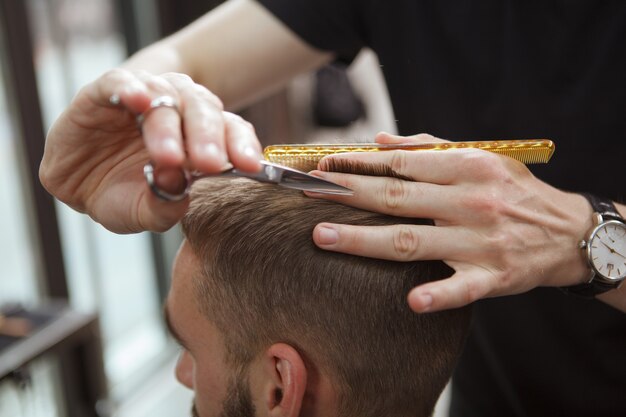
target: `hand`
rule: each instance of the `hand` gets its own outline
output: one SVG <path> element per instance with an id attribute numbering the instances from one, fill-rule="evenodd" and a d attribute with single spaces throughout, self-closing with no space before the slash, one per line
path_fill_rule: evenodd
<path id="1" fill-rule="evenodd" d="M 409 304 L 415 312 L 434 311 L 462 306 L 481 298 L 521 293 L 538 286 L 564 286 L 582 283 L 589 273 L 577 244 L 591 225 L 591 209 L 582 196 L 562 192 L 536 179 L 523 164 L 510 158 L 475 149 L 439 151 L 393 151 L 337 155 L 332 157 L 377 164 L 386 164 L 398 173 L 415 180 L 409 181 L 385 177 L 372 177 L 316 171 L 315 174 L 355 190 L 353 197 L 313 195 L 365 209 L 397 216 L 434 219 L 435 226 L 399 225 L 388 227 L 370 227 L 320 223 L 312 236 L 319 248 L 371 257 L 401 261 L 424 260 L 442 260 L 455 270 L 453 277 L 416 287 L 409 295 Z M 391 143 L 441 141 L 429 135 L 402 137 L 379 134 L 376 141 Z M 327 161 L 321 160 L 320 169 L 324 169 Z"/>
<path id="2" fill-rule="evenodd" d="M 40 179 L 49 192 L 76 210 L 86 213 L 110 230 L 119 233 L 129 233 L 147 230 L 163 231 L 175 224 L 184 214 L 189 200 L 176 203 L 161 201 L 149 191 L 142 171 L 144 164 L 150 160 L 160 167 L 157 183 L 165 189 L 177 189 L 183 179 L 176 174 L 181 166 L 209 173 L 220 172 L 229 161 L 239 169 L 252 172 L 260 169 L 261 148 L 251 125 L 236 115 L 224 112 L 220 100 L 205 88 L 195 83 L 188 76 L 172 73 L 159 76 L 116 68 L 82 89 L 52 127 L 48 135 L 40 171 Z M 147 112 L 140 132 L 135 116 L 145 113 L 153 99 L 164 95 L 171 96 L 176 102 L 179 110 L 162 107 Z"/>

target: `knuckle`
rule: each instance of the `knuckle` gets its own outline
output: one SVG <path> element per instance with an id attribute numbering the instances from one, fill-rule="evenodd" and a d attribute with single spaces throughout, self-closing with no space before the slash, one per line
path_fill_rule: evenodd
<path id="1" fill-rule="evenodd" d="M 485 248 L 488 254 L 487 260 L 491 265 L 492 272 L 497 279 L 494 284 L 494 288 L 506 288 L 512 284 L 512 280 L 516 274 L 525 269 L 525 265 L 521 264 L 519 254 L 526 250 L 519 238 L 512 233 L 505 232 L 501 232 L 489 236 Z"/>
<path id="2" fill-rule="evenodd" d="M 503 157 L 491 152 L 480 150 L 471 149 L 464 153 L 461 162 L 467 174 L 478 179 L 487 180 L 501 180 L 508 175 L 503 163 Z"/>
<path id="3" fill-rule="evenodd" d="M 514 240 L 511 235 L 508 231 L 500 230 L 492 234 L 491 238 L 491 242 L 494 247 L 502 249 L 508 248 L 512 246 Z"/>
<path id="4" fill-rule="evenodd" d="M 405 151 L 395 150 L 397 151 L 392 151 L 391 156 L 390 166 L 392 170 L 398 173 L 402 174 L 406 172 L 407 162 L 407 152 Z"/>
<path id="5" fill-rule="evenodd" d="M 481 286 L 474 280 L 464 280 L 464 288 L 462 300 L 463 304 L 469 304 L 481 298 L 483 293 Z"/>
<path id="6" fill-rule="evenodd" d="M 223 114 L 224 118 L 229 121 L 235 123 L 242 123 L 246 121 L 239 115 L 238 114 L 225 111 Z"/>
<path id="7" fill-rule="evenodd" d="M 243 121 L 244 126 L 250 130 L 254 131 L 254 127 L 253 124 L 246 120 L 242 119 Z"/>
<path id="8" fill-rule="evenodd" d="M 502 197 L 498 188 L 494 187 L 488 187 L 476 193 L 470 193 L 458 198 L 459 204 L 467 213 L 473 213 L 474 217 L 492 225 L 496 225 L 503 221 L 510 210 L 509 205 Z"/>
<path id="9" fill-rule="evenodd" d="M 217 107 L 220 111 L 224 111 L 224 107 L 225 109 L 223 102 L 215 95 L 209 92 L 209 96 L 207 99 L 211 101 L 215 107 Z"/>
<path id="10" fill-rule="evenodd" d="M 200 117 L 193 117 L 186 121 L 190 133 L 200 140 L 220 141 L 225 133 L 225 127 L 223 120 L 213 114 L 208 113 Z"/>
<path id="11" fill-rule="evenodd" d="M 393 234 L 393 250 L 398 260 L 413 260 L 418 251 L 419 243 L 419 237 L 413 229 L 407 226 L 397 226 Z"/>
<path id="12" fill-rule="evenodd" d="M 146 70 L 141 69 L 139 70 L 133 70 L 132 73 L 137 77 L 143 79 L 155 76 L 153 74 Z"/>
<path id="13" fill-rule="evenodd" d="M 118 80 L 123 79 L 127 78 L 130 74 L 127 70 L 120 68 L 114 68 L 107 71 L 103 74 L 101 78 L 104 80 L 120 81 Z"/>
<path id="14" fill-rule="evenodd" d="M 514 276 L 511 271 L 502 271 L 501 275 L 500 276 L 496 285 L 497 289 L 501 291 L 509 288 L 513 286 L 514 282 L 513 276 L 514 278 Z"/>
<path id="15" fill-rule="evenodd" d="M 169 72 L 162 74 L 162 78 L 163 77 L 174 82 L 186 83 L 187 84 L 193 83 L 193 82 L 192 78 L 188 75 L 183 73 L 172 72 Z"/>
<path id="16" fill-rule="evenodd" d="M 346 247 L 352 248 L 357 251 L 362 250 L 365 246 L 365 241 L 364 237 L 361 232 L 357 229 L 349 228 L 340 231 L 340 235 L 345 239 L 340 239 L 340 242 Z"/>
<path id="17" fill-rule="evenodd" d="M 204 86 L 197 83 L 192 82 L 188 84 L 181 90 L 185 95 L 187 101 L 199 104 L 210 104 L 212 108 L 216 108 L 220 111 L 224 111 L 224 106 L 222 101 L 214 94 Z"/>
<path id="18" fill-rule="evenodd" d="M 49 163 L 48 165 L 47 160 L 44 154 L 44 158 L 41 163 L 39 169 L 38 174 L 40 182 L 42 185 L 46 190 L 50 190 L 51 187 Z"/>
<path id="19" fill-rule="evenodd" d="M 223 112 L 224 118 L 228 121 L 232 123 L 234 123 L 254 132 L 254 126 L 248 121 L 244 119 L 244 118 L 237 114 L 229 112 Z"/>
<path id="20" fill-rule="evenodd" d="M 224 111 L 224 105 L 222 101 L 218 96 L 214 94 L 204 86 L 199 84 L 195 84 L 194 87 L 204 100 L 211 103 L 221 111 Z"/>
<path id="21" fill-rule="evenodd" d="M 200 118 L 194 118 L 193 123 L 193 127 L 199 131 L 204 133 L 207 137 L 214 137 L 218 135 L 220 131 L 224 131 L 224 125 L 220 124 L 218 119 L 215 119 L 207 117 Z"/>
<path id="22" fill-rule="evenodd" d="M 416 141 L 423 142 L 432 142 L 439 141 L 437 138 L 430 134 L 426 133 L 420 133 L 410 137 Z"/>
<path id="23" fill-rule="evenodd" d="M 391 179 L 385 182 L 383 196 L 383 203 L 385 207 L 389 210 L 394 210 L 398 208 L 406 198 L 406 188 L 403 181 L 398 179 Z"/>
<path id="24" fill-rule="evenodd" d="M 175 90 L 173 86 L 168 82 L 164 78 L 155 76 L 151 76 L 144 81 L 148 89 L 161 93 L 174 94 Z"/>
<path id="25" fill-rule="evenodd" d="M 497 231 L 491 233 L 487 238 L 487 247 L 489 248 L 491 253 L 495 255 L 502 260 L 504 260 L 504 251 L 512 249 L 515 245 L 515 240 L 513 236 L 509 232 L 505 231 Z"/>
<path id="26" fill-rule="evenodd" d="M 244 128 L 254 135 L 256 135 L 256 131 L 253 125 L 249 122 L 245 120 L 243 120 L 242 124 Z"/>

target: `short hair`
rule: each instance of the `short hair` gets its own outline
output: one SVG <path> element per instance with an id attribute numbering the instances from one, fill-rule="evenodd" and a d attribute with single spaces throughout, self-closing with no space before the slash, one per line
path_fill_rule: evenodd
<path id="1" fill-rule="evenodd" d="M 325 200 L 306 197 L 302 192 L 244 179 L 213 178 L 196 182 L 192 190 L 190 207 L 182 222 L 183 230 L 194 252 L 203 264 L 203 275 L 194 279 L 194 287 L 200 309 L 223 334 L 230 364 L 241 372 L 257 354 L 274 343 L 283 342 L 295 347 L 308 365 L 314 364 L 329 375 L 338 394 L 340 415 L 357 417 L 390 415 L 427 416 L 432 414 L 436 401 L 449 379 L 460 354 L 469 324 L 470 310 L 466 308 L 426 314 L 416 314 L 410 310 L 406 298 L 410 289 L 420 284 L 450 276 L 453 271 L 441 261 L 394 262 L 320 250 L 312 241 L 312 231 L 317 223 L 328 222 L 375 226 L 398 224 L 433 224 L 426 220 L 393 217 L 357 209 Z"/>

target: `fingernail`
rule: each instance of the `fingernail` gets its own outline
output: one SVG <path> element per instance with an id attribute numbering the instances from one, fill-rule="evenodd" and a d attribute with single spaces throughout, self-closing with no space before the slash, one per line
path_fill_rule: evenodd
<path id="1" fill-rule="evenodd" d="M 419 311 L 420 312 L 426 312 L 430 310 L 432 306 L 433 298 L 431 294 L 427 293 L 422 293 L 413 296 L 414 303 Z"/>
<path id="2" fill-rule="evenodd" d="M 146 91 L 146 87 L 141 83 L 135 82 L 137 83 L 132 83 L 124 87 L 123 92 L 128 95 L 132 95 L 140 93 L 145 93 Z"/>
<path id="3" fill-rule="evenodd" d="M 261 154 L 254 148 L 250 146 L 248 146 L 243 149 L 242 154 L 248 158 L 251 159 L 255 160 L 259 160 L 263 158 Z"/>
<path id="4" fill-rule="evenodd" d="M 258 161 L 263 159 L 263 157 L 257 148 L 248 144 L 242 143 L 237 146 L 236 151 L 239 155 L 243 156 L 251 160 Z"/>
<path id="5" fill-rule="evenodd" d="M 325 226 L 321 226 L 319 229 L 318 240 L 319 245 L 332 245 L 337 243 L 339 238 L 338 233 L 335 229 Z"/>

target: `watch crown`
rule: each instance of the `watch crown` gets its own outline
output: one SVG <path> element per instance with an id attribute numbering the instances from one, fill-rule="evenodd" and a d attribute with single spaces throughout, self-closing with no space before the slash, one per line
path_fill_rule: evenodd
<path id="1" fill-rule="evenodd" d="M 586 248 L 588 243 L 585 239 L 581 240 L 578 244 L 579 249 L 584 249 Z"/>

